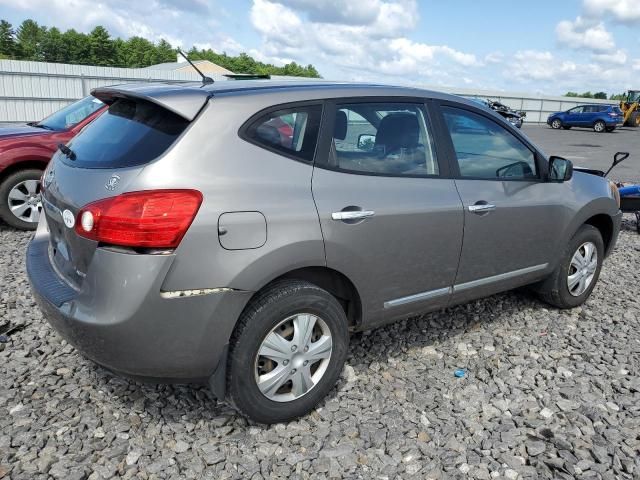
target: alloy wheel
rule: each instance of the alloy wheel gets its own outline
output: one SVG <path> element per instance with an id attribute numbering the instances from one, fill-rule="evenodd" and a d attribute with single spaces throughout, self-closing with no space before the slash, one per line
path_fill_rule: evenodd
<path id="1" fill-rule="evenodd" d="M 255 359 L 255 381 L 262 394 L 272 401 L 287 402 L 301 397 L 309 392 L 322 378 L 326 372 L 330 362 L 332 351 L 332 337 L 329 327 L 320 317 L 309 313 L 299 313 L 288 317 L 276 325 L 263 340 Z"/>
<path id="2" fill-rule="evenodd" d="M 552 127 L 555 129 L 559 129 L 561 127 L 561 123 L 560 120 L 556 119 L 552 121 Z"/>
<path id="3" fill-rule="evenodd" d="M 598 265 L 598 257 L 597 248 L 595 244 L 591 242 L 586 242 L 579 247 L 572 257 L 568 273 L 567 282 L 569 293 L 573 296 L 579 296 L 585 293 L 593 281 Z"/>
<path id="4" fill-rule="evenodd" d="M 8 200 L 9 209 L 15 217 L 24 222 L 33 223 L 37 223 L 42 210 L 42 206 L 40 188 L 40 182 L 37 180 L 26 180 L 17 184 L 9 191 Z"/>
<path id="5" fill-rule="evenodd" d="M 602 132 L 604 131 L 606 127 L 604 123 L 602 122 L 596 122 L 594 126 L 594 130 L 597 132 Z"/>

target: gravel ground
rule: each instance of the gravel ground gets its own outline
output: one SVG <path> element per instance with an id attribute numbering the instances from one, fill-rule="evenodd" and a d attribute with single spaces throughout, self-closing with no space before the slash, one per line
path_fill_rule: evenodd
<path id="1" fill-rule="evenodd" d="M 0 343 L 0 479 L 14 479 L 191 478 L 479 478 L 602 478 L 611 479 L 640 478 L 640 262 L 640 237 L 628 217 L 616 251 L 605 266 L 600 282 L 586 307 L 562 312 L 550 308 L 525 293 L 508 293 L 419 318 L 412 319 L 353 338 L 350 359 L 338 387 L 318 409 L 299 421 L 267 427 L 249 423 L 224 404 L 217 404 L 205 387 L 145 385 L 117 378 L 77 354 L 46 323 L 32 301 L 24 271 L 23 258 L 29 235 L 0 226 L 0 331 L 12 327 L 7 343 Z M 454 377 L 456 368 L 467 368 L 465 378 Z"/>

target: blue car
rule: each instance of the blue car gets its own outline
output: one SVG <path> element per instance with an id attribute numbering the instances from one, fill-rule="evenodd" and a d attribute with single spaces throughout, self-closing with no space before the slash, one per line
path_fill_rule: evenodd
<path id="1" fill-rule="evenodd" d="M 597 133 L 614 131 L 616 127 L 624 125 L 624 117 L 623 113 L 617 105 L 591 105 L 581 105 L 564 112 L 557 112 L 550 115 L 547 120 L 547 124 L 554 129 L 569 129 L 572 127 L 579 127 L 592 128 Z"/>

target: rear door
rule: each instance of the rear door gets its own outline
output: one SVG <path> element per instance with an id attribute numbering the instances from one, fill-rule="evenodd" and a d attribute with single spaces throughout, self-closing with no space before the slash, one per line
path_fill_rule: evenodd
<path id="1" fill-rule="evenodd" d="M 327 265 L 351 278 L 360 293 L 365 321 L 371 324 L 427 309 L 445 306 L 448 302 L 458 263 L 462 239 L 463 217 L 462 206 L 454 183 L 436 148 L 431 123 L 421 99 L 387 99 L 367 98 L 330 103 L 326 111 L 320 150 L 316 157 L 312 186 L 324 238 Z"/>
<path id="2" fill-rule="evenodd" d="M 489 114 L 474 108 L 444 101 L 440 104 L 441 120 L 449 148 L 445 154 L 451 160 L 456 185 L 464 206 L 464 237 L 459 268 L 453 289 L 455 302 L 487 295 L 518 284 L 525 284 L 545 274 L 551 266 L 558 243 L 558 232 L 562 231 L 566 213 L 561 196 L 562 191 L 557 184 L 543 181 L 543 161 L 520 135 Z"/>
<path id="3" fill-rule="evenodd" d="M 42 194 L 43 209 L 50 232 L 51 254 L 57 268 L 69 282 L 77 287 L 81 286 L 97 244 L 76 234 L 74 228 L 78 211 L 91 202 L 120 194 L 148 163 L 163 154 L 187 127 L 190 122 L 180 116 L 146 100 L 122 98 L 113 103 L 105 113 L 100 116 L 69 143 L 70 153 L 66 154 L 57 151 L 44 174 Z"/>

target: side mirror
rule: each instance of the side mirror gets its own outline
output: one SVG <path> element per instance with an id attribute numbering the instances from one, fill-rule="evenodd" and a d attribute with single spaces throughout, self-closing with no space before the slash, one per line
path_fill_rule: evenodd
<path id="1" fill-rule="evenodd" d="M 358 150 L 369 151 L 373 150 L 375 143 L 375 135 L 367 134 L 360 134 L 358 137 L 357 146 Z"/>
<path id="2" fill-rule="evenodd" d="M 571 161 L 567 159 L 560 157 L 556 156 L 552 156 L 549 160 L 549 180 L 555 182 L 563 182 L 567 181 L 571 179 L 573 175 L 573 165 Z"/>

